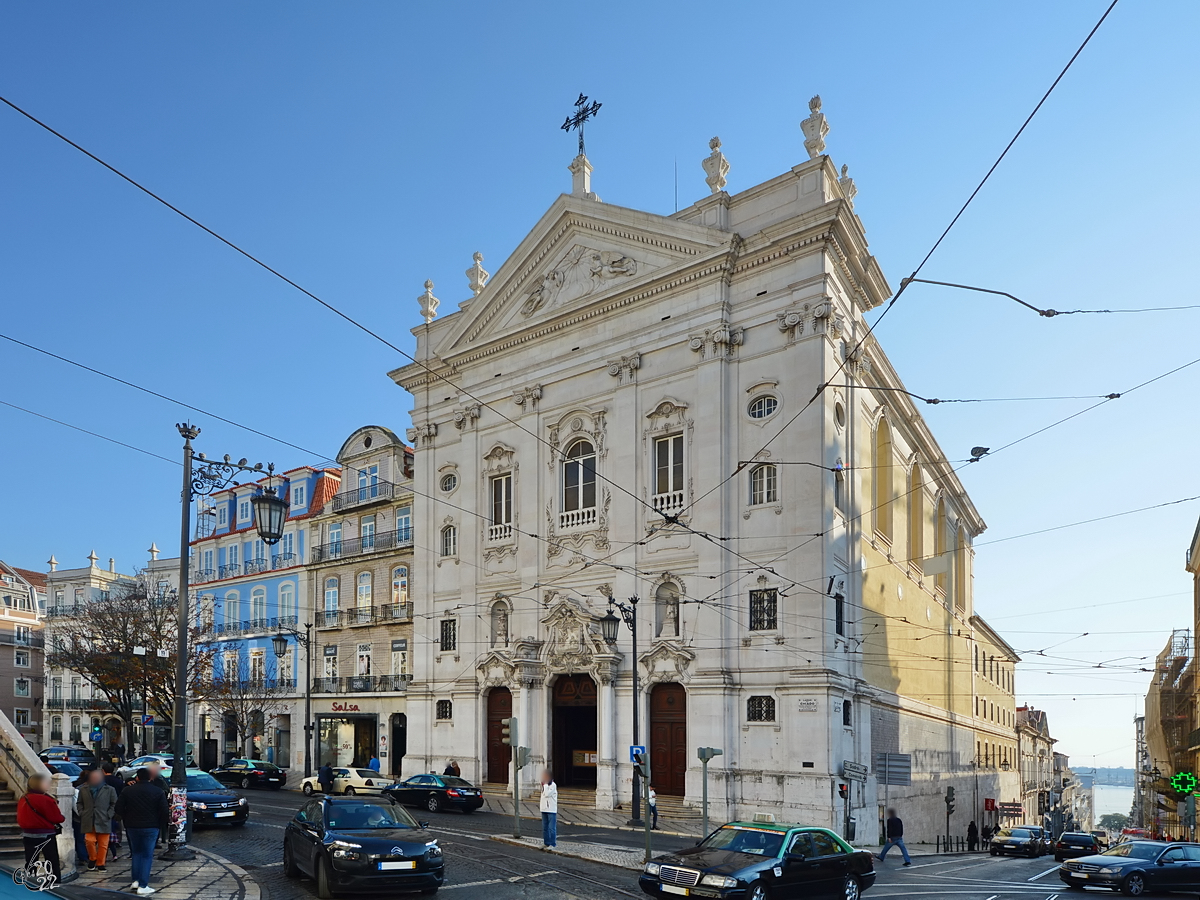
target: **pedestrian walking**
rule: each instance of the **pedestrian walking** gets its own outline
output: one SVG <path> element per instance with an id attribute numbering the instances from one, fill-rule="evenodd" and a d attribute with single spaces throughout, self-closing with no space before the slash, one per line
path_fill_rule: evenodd
<path id="1" fill-rule="evenodd" d="M 132 887 L 140 895 L 144 896 L 155 893 L 155 889 L 149 886 L 155 843 L 160 834 L 167 831 L 168 806 L 166 793 L 152 782 L 150 769 L 143 768 L 138 770 L 135 782 L 124 790 L 117 799 L 116 813 L 121 818 L 128 836 L 132 858 Z"/>
<path id="2" fill-rule="evenodd" d="M 38 856 L 45 858 L 50 863 L 52 872 L 57 881 L 61 881 L 61 866 L 57 843 L 57 835 L 61 833 L 65 818 L 55 798 L 49 794 L 50 778 L 36 773 L 28 779 L 26 793 L 17 804 L 17 823 L 23 839 L 25 862 L 27 866 Z"/>
<path id="3" fill-rule="evenodd" d="M 557 824 L 558 796 L 557 787 L 549 770 L 544 768 L 541 777 L 542 789 L 539 804 L 543 825 L 543 849 L 552 850 L 557 846 Z"/>
<path id="4" fill-rule="evenodd" d="M 977 849 L 979 837 L 979 831 L 975 821 L 973 819 L 969 824 L 967 830 L 967 837 L 968 851 L 973 852 Z"/>
<path id="5" fill-rule="evenodd" d="M 331 796 L 334 792 L 334 782 L 335 780 L 332 766 L 327 762 L 322 765 L 318 771 L 317 780 L 323 793 Z"/>
<path id="6" fill-rule="evenodd" d="M 903 822 L 897 815 L 895 809 L 888 809 L 885 825 L 885 831 L 886 841 L 881 852 L 877 857 L 879 861 L 883 861 L 892 846 L 899 846 L 904 860 L 903 866 L 911 866 L 911 860 L 903 839 Z"/>
<path id="7" fill-rule="evenodd" d="M 990 841 L 993 831 L 990 824 L 985 824 L 981 831 L 981 839 L 984 846 L 986 847 Z"/>
<path id="8" fill-rule="evenodd" d="M 648 811 L 652 819 L 651 829 L 657 830 L 658 813 L 657 804 L 657 795 L 652 785 L 648 791 Z"/>
<path id="9" fill-rule="evenodd" d="M 87 851 L 87 870 L 105 871 L 117 796 L 115 788 L 106 783 L 102 769 L 92 769 L 87 774 L 87 781 L 78 792 L 77 808 Z"/>
<path id="10" fill-rule="evenodd" d="M 367 767 L 377 773 L 381 771 L 381 761 L 377 756 L 373 756 L 370 760 Z"/>
<path id="11" fill-rule="evenodd" d="M 104 782 L 112 787 L 118 797 L 124 788 L 126 783 L 116 774 L 116 766 L 110 762 L 106 762 L 102 767 L 104 774 Z M 119 857 L 122 840 L 122 829 L 120 821 L 113 816 L 109 848 L 111 852 L 111 856 L 114 860 Z"/>

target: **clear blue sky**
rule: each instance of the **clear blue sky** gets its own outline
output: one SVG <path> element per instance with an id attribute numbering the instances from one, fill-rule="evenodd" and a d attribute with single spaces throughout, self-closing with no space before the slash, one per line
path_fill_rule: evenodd
<path id="1" fill-rule="evenodd" d="M 478 4 L 8 4 L 0 31 L 0 92 L 407 349 L 423 281 L 432 277 L 446 313 L 469 294 L 464 273 L 477 249 L 493 272 L 558 193 L 568 189 L 573 140 L 557 128 L 581 89 L 605 105 L 587 137 L 596 190 L 606 201 L 663 213 L 672 211 L 676 159 L 682 205 L 706 194 L 700 162 L 714 133 L 724 139 L 734 193 L 779 173 L 805 158 L 798 123 L 812 94 L 821 93 L 831 125 L 827 152 L 850 167 L 871 245 L 894 286 L 912 269 L 1107 5 L 1079 3 Z M 331 455 L 350 431 L 367 422 L 407 428 L 407 398 L 384 374 L 402 360 L 12 112 L 0 108 L 0 330 Z M 1019 445 L 963 473 L 988 526 L 977 555 L 976 607 L 1025 652 L 1091 632 L 1020 666 L 1020 698 L 1047 709 L 1061 748 L 1077 763 L 1129 764 L 1133 716 L 1147 676 L 1088 667 L 1119 656 L 1154 656 L 1171 629 L 1192 624 L 1183 556 L 1200 510 L 1197 503 L 986 547 L 988 540 L 1200 493 L 1195 466 L 1197 366 Z M 995 287 L 1056 309 L 1200 303 L 1192 274 L 1198 194 L 1195 37 L 1200 5 L 1124 0 L 923 274 Z M 1003 300 L 918 286 L 884 320 L 878 335 L 912 391 L 936 397 L 1095 395 L 1122 390 L 1197 356 L 1199 312 L 1042 319 Z M 7 477 L 0 513 L 0 556 L 20 566 L 81 565 L 91 549 L 127 570 L 142 563 L 152 540 L 169 553 L 177 535 L 178 468 L 0 407 L 0 455 Z M 0 346 L 0 398 L 175 458 L 181 410 L 9 345 Z M 949 458 L 963 458 L 973 444 L 997 447 L 1086 405 L 1086 401 L 931 406 L 926 413 Z M 196 416 L 204 450 L 292 466 L 316 459 Z"/>

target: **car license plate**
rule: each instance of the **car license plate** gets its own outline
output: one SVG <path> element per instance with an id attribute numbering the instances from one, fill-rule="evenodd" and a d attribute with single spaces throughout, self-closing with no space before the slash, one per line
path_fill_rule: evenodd
<path id="1" fill-rule="evenodd" d="M 214 817 L 228 817 L 236 815 L 235 811 L 225 811 L 223 812 L 218 812 L 214 814 Z"/>
<path id="2" fill-rule="evenodd" d="M 662 884 L 661 888 L 664 893 L 669 893 L 684 896 L 689 896 L 691 891 L 687 888 L 668 884 Z"/>
<path id="3" fill-rule="evenodd" d="M 379 862 L 378 865 L 379 870 L 394 870 L 413 869 L 417 866 L 415 861 L 390 861 L 386 862 Z"/>

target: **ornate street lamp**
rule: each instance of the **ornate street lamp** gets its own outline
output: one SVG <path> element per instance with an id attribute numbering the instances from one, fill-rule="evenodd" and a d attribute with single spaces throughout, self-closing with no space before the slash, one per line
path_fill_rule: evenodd
<path id="1" fill-rule="evenodd" d="M 286 634 L 282 631 L 272 639 L 273 649 L 277 659 L 282 660 L 287 653 L 289 644 L 289 635 L 297 641 L 305 650 L 305 704 L 304 727 L 305 740 L 304 753 L 304 778 L 312 776 L 312 766 L 311 753 L 313 728 L 311 706 L 312 695 L 311 650 L 311 635 L 312 623 L 304 623 L 304 634 L 295 629 L 288 629 Z"/>
<path id="2" fill-rule="evenodd" d="M 184 442 L 181 502 L 180 565 L 177 616 L 177 651 L 173 724 L 173 752 L 175 760 L 187 760 L 187 740 L 188 634 L 190 624 L 189 555 L 192 503 L 197 497 L 210 495 L 231 485 L 235 477 L 243 472 L 259 475 L 265 470 L 261 462 L 251 467 L 245 458 L 234 463 L 228 454 L 219 461 L 210 460 L 202 453 L 194 453 L 192 443 L 201 432 L 200 428 L 186 422 L 176 426 Z M 172 860 L 192 859 L 195 854 L 187 845 L 186 765 L 173 765 L 172 770 L 168 848 L 161 858 Z M 278 497 L 273 487 L 269 487 L 253 500 L 256 516 L 256 531 L 266 544 L 279 543 L 287 510 L 287 502 Z M 273 476 L 274 467 L 272 463 L 265 468 L 269 476 Z"/>
<path id="3" fill-rule="evenodd" d="M 630 597 L 628 605 L 609 597 L 609 608 L 606 615 L 600 619 L 602 634 L 606 642 L 611 645 L 616 645 L 621 619 L 630 628 L 632 642 L 632 680 L 633 699 L 632 703 L 633 721 L 632 737 L 634 746 L 639 744 L 640 729 L 638 708 L 639 704 L 639 685 L 637 643 L 637 627 L 636 612 L 639 599 L 636 595 Z M 641 794 L 640 777 L 635 766 L 632 782 L 632 815 L 626 825 L 641 827 L 644 823 L 641 816 Z M 620 612 L 620 620 L 614 613 L 614 609 Z"/>

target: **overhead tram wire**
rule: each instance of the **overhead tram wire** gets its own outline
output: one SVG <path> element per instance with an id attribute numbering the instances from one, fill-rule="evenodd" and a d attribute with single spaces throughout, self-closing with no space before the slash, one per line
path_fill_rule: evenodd
<path id="1" fill-rule="evenodd" d="M 429 376 L 439 379 L 452 387 L 457 393 L 470 398 L 549 448 L 557 460 L 561 452 L 547 440 L 444 375 L 434 370 L 375 331 L 309 290 L 211 228 L 202 223 L 165 199 L 5 97 L 0 95 L 0 101 L 29 120 L 77 150 L 189 222 L 352 325 L 419 367 Z M 668 521 L 678 522 L 678 514 L 670 516 L 655 509 L 652 504 L 596 470 L 595 477 L 605 482 Z"/>
<path id="2" fill-rule="evenodd" d="M 140 453 L 158 459 L 176 466 L 183 466 L 180 462 L 145 449 L 69 423 L 0 399 L 0 405 L 8 407 L 93 437 Z"/>
<path id="3" fill-rule="evenodd" d="M 805 411 L 815 402 L 854 357 L 881 322 L 893 308 L 908 286 L 917 276 L 963 215 L 1085 48 L 1120 0 L 1113 0 L 1108 6 L 1031 112 L 1027 117 L 958 211 L 908 278 L 902 280 L 899 289 L 876 320 L 869 327 L 850 352 L 846 353 L 832 375 L 818 387 L 813 395 L 755 454 L 751 454 L 752 459 L 765 450 Z M 676 516 L 681 515 L 738 475 L 744 467 L 740 464 L 727 477 L 691 503 Z"/>
<path id="4" fill-rule="evenodd" d="M 1170 307 L 1138 308 L 1057 310 L 1052 308 L 1042 309 L 1010 293 L 994 289 L 970 285 L 910 277 L 907 282 L 935 285 L 998 295 L 1006 297 L 1046 318 L 1051 318 L 1066 315 L 1093 314 L 1142 313 L 1200 309 L 1200 305 L 1190 305 Z"/>

